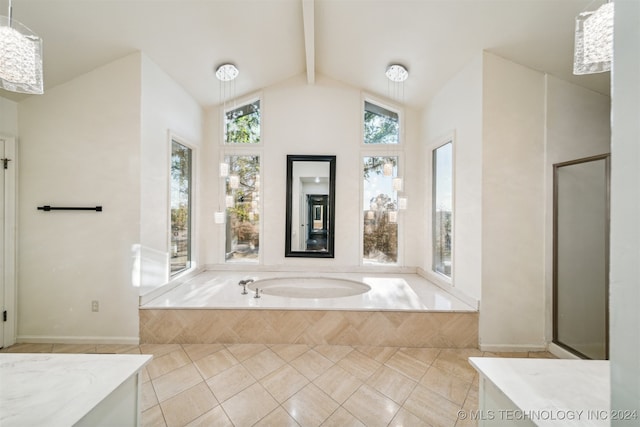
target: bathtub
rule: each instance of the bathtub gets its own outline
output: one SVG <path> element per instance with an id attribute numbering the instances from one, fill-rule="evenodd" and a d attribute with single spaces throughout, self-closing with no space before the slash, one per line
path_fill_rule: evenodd
<path id="1" fill-rule="evenodd" d="M 206 271 L 189 281 L 145 304 L 140 307 L 140 343 L 191 343 L 195 344 L 230 343 L 297 344 L 317 345 L 321 344 L 414 347 L 477 348 L 478 314 L 477 310 L 415 274 L 380 274 L 350 273 L 242 272 Z M 245 294 L 238 283 L 249 280 Z"/>
<path id="2" fill-rule="evenodd" d="M 248 287 L 253 293 L 258 289 L 259 294 L 263 294 L 281 297 L 296 298 L 338 298 L 359 295 L 363 294 L 371 290 L 371 286 L 359 281 L 332 277 L 275 277 L 273 278 L 263 279 L 251 282 Z"/>

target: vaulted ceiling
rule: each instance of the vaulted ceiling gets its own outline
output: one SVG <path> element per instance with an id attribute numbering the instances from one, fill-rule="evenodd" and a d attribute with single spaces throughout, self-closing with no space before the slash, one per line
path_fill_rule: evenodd
<path id="1" fill-rule="evenodd" d="M 384 72 L 389 63 L 400 62 L 409 69 L 410 75 L 405 85 L 404 98 L 407 104 L 420 107 L 450 78 L 483 49 L 534 69 L 546 72 L 602 93 L 609 93 L 609 75 L 572 76 L 574 22 L 578 13 L 596 8 L 603 2 L 599 0 L 124 0 L 13 0 L 13 17 L 44 38 L 45 90 L 135 51 L 141 51 L 162 68 L 204 107 L 219 103 L 219 83 L 214 75 L 215 66 L 230 61 L 241 69 L 234 91 L 240 96 L 305 72 L 311 85 L 321 74 L 384 97 L 390 89 Z M 0 90 L 0 96 L 20 101 L 23 96 Z M 8 1 L 0 0 L 1 14 L 5 13 Z"/>

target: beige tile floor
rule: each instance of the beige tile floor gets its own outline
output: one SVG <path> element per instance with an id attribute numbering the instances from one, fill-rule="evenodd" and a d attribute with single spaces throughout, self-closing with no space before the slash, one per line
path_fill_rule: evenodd
<path id="1" fill-rule="evenodd" d="M 471 356 L 504 357 L 554 357 L 548 353 L 490 353 L 472 349 L 371 347 L 326 345 L 200 344 L 147 344 L 138 346 L 108 345 L 19 344 L 0 351 L 4 352 L 103 353 L 136 353 L 153 354 L 154 358 L 143 371 L 142 402 L 142 425 L 146 427 L 159 426 L 272 426 L 276 427 L 297 426 L 422 426 L 467 426 L 474 425 L 467 420 L 458 419 L 458 411 L 476 410 L 478 403 L 478 376 L 466 359 Z"/>

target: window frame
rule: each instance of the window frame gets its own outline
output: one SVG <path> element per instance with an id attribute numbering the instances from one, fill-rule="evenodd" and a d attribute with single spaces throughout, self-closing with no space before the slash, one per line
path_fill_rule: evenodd
<path id="1" fill-rule="evenodd" d="M 220 105 L 219 113 L 220 121 L 219 137 L 221 142 L 222 149 L 229 148 L 235 149 L 240 147 L 255 148 L 264 146 L 264 134 L 263 130 L 264 116 L 264 100 L 261 92 L 257 93 L 254 93 L 241 98 L 230 101 Z M 260 101 L 260 141 L 256 143 L 249 143 L 227 142 L 226 137 L 226 116 L 227 112 L 243 107 L 256 101 Z"/>
<path id="2" fill-rule="evenodd" d="M 257 156 L 259 159 L 258 163 L 260 172 L 260 188 L 258 206 L 258 210 L 260 213 L 260 220 L 258 228 L 258 240 L 262 246 L 264 234 L 264 204 L 263 199 L 264 189 L 264 176 L 263 172 L 264 160 L 263 150 L 256 150 L 257 144 L 228 144 L 220 151 L 220 161 L 225 161 L 228 156 Z M 227 235 L 226 228 L 228 224 L 226 201 L 226 178 L 219 177 L 219 205 L 225 216 L 224 231 L 222 231 L 222 236 L 220 246 L 220 263 L 226 265 L 249 265 L 254 266 L 263 264 L 264 251 L 259 249 L 258 256 L 255 261 L 247 262 L 232 261 L 227 260 L 226 251 Z"/>
<path id="3" fill-rule="evenodd" d="M 404 149 L 404 128 L 404 109 L 398 104 L 366 93 L 361 96 L 360 107 L 360 145 L 362 150 L 373 151 L 378 150 L 387 151 L 392 150 L 396 151 Z M 399 128 L 398 135 L 398 144 L 371 144 L 365 143 L 365 134 L 364 130 L 365 126 L 364 116 L 365 110 L 365 102 L 370 103 L 382 108 L 390 111 L 398 115 L 398 124 Z"/>
<path id="4" fill-rule="evenodd" d="M 456 188 L 455 184 L 456 168 L 456 150 L 455 133 L 451 132 L 438 140 L 429 147 L 430 166 L 428 179 L 431 181 L 429 199 L 429 215 L 430 219 L 429 224 L 429 247 L 427 252 L 429 255 L 428 263 L 429 267 L 429 273 L 439 280 L 449 285 L 453 286 L 455 278 L 455 225 L 456 221 L 455 202 L 455 198 Z M 436 157 L 435 154 L 437 150 L 451 143 L 451 268 L 450 277 L 436 269 L 435 260 L 435 241 L 436 237 L 435 222 L 436 222 L 435 213 L 436 182 L 435 175 L 436 171 L 435 166 Z"/>
<path id="5" fill-rule="evenodd" d="M 168 185 L 167 208 L 167 248 L 169 260 L 167 265 L 168 279 L 172 280 L 178 277 L 189 273 L 195 270 L 197 265 L 197 243 L 194 237 L 197 233 L 196 227 L 197 221 L 196 217 L 197 207 L 196 208 L 197 181 L 195 178 L 197 175 L 197 163 L 198 155 L 196 146 L 188 142 L 183 138 L 170 131 L 168 137 Z M 189 149 L 191 157 L 190 162 L 189 193 L 189 214 L 188 225 L 189 229 L 188 250 L 188 264 L 185 268 L 172 272 L 171 262 L 172 242 L 172 222 L 171 217 L 172 189 L 171 191 L 172 182 L 171 169 L 172 165 L 173 145 L 174 142 Z"/>

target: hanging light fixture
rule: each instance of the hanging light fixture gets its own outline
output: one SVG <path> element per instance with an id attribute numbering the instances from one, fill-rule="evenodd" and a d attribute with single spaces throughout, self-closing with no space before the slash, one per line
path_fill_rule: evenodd
<path id="1" fill-rule="evenodd" d="M 234 65 L 230 63 L 226 63 L 217 67 L 215 74 L 218 79 L 223 82 L 227 82 L 233 80 L 238 76 L 239 72 L 238 68 Z"/>
<path id="2" fill-rule="evenodd" d="M 611 70 L 611 66 L 613 54 L 613 27 L 614 5 L 613 1 L 604 4 L 595 11 L 584 12 L 579 14 L 576 18 L 574 56 L 574 67 L 573 74 L 578 75 L 591 74 L 605 72 Z"/>
<path id="3" fill-rule="evenodd" d="M 223 106 L 226 101 L 226 92 L 225 83 L 233 81 L 239 75 L 239 71 L 237 67 L 230 63 L 224 63 L 216 68 L 215 74 L 217 78 L 220 82 L 220 92 L 221 102 Z M 220 177 L 227 177 L 229 174 L 229 164 L 224 161 L 220 163 Z"/>
<path id="4" fill-rule="evenodd" d="M 404 103 L 404 83 L 407 79 L 409 74 L 407 68 L 400 64 L 391 64 L 386 69 L 385 74 L 389 81 L 389 97 L 397 99 Z M 394 191 L 399 192 L 403 191 L 403 179 L 399 176 L 395 176 L 392 180 L 392 187 Z M 388 177 L 393 176 L 394 165 L 391 161 L 387 161 L 383 166 L 383 175 Z M 406 206 L 406 198 L 404 198 L 405 204 Z"/>
<path id="5" fill-rule="evenodd" d="M 12 4 L 9 0 L 8 16 L 0 16 L 0 88 L 14 92 L 33 94 L 43 94 L 42 54 L 42 40 L 27 27 L 12 18 Z"/>
<path id="6" fill-rule="evenodd" d="M 230 63 L 225 63 L 218 66 L 215 71 L 215 75 L 220 83 L 219 89 L 220 101 L 223 107 L 223 116 L 225 115 L 226 111 L 227 89 L 230 93 L 232 89 L 228 89 L 229 83 L 235 80 L 239 73 L 238 67 Z M 221 160 L 219 166 L 219 176 L 225 180 L 228 178 L 231 190 L 237 189 L 239 185 L 239 177 L 236 175 L 230 175 L 230 164 L 224 160 Z M 219 208 L 215 213 L 214 219 L 216 224 L 224 224 L 226 213 Z M 235 202 L 233 195 L 225 195 L 225 208 L 234 208 Z"/>
<path id="7" fill-rule="evenodd" d="M 408 77 L 408 71 L 406 67 L 400 64 L 392 64 L 387 67 L 385 74 L 390 81 L 397 83 L 404 82 Z"/>

